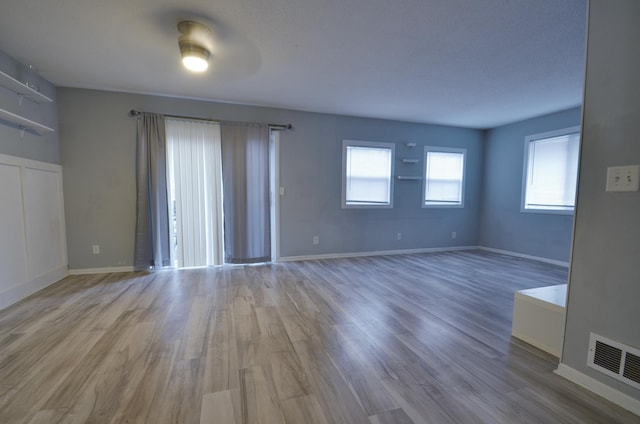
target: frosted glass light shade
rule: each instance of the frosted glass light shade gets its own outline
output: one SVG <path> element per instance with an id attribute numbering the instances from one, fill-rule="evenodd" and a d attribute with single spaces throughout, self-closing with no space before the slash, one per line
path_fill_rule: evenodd
<path id="1" fill-rule="evenodd" d="M 180 33 L 179 44 L 183 65 L 189 70 L 193 72 L 203 72 L 208 69 L 208 62 L 210 55 L 211 44 L 210 39 L 210 30 L 205 26 L 196 22 L 190 21 L 183 21 L 178 24 L 178 29 Z"/>
<path id="2" fill-rule="evenodd" d="M 195 72 L 205 72 L 208 68 L 208 61 L 204 58 L 199 56 L 191 55 L 184 55 L 182 59 L 183 65 L 189 70 Z"/>

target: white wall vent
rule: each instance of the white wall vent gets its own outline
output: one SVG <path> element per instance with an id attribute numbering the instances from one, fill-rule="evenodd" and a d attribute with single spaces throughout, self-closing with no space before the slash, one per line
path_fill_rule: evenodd
<path id="1" fill-rule="evenodd" d="M 588 358 L 587 364 L 588 366 L 640 390 L 640 350 L 634 348 L 593 333 L 590 336 Z"/>

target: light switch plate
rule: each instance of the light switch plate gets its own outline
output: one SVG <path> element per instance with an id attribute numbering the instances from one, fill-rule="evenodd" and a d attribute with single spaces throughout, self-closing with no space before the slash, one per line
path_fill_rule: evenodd
<path id="1" fill-rule="evenodd" d="M 632 165 L 630 166 L 625 166 L 609 167 L 607 170 L 607 175 L 606 192 L 627 192 L 638 191 L 640 188 L 640 165 Z"/>

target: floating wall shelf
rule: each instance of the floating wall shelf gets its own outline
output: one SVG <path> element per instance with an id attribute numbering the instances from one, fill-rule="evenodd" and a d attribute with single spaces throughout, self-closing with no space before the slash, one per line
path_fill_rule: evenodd
<path id="1" fill-rule="evenodd" d="M 17 125 L 22 128 L 35 130 L 42 131 L 53 132 L 54 129 L 29 119 L 5 110 L 0 108 L 0 119 L 4 120 Z"/>
<path id="2" fill-rule="evenodd" d="M 397 179 L 400 180 L 421 180 L 422 178 L 423 177 L 415 176 L 397 176 Z"/>
<path id="3" fill-rule="evenodd" d="M 414 164 L 419 162 L 419 159 L 415 159 L 405 158 L 400 160 L 404 163 L 410 164 Z"/>
<path id="4" fill-rule="evenodd" d="M 1 71 L 0 72 L 0 85 L 1 85 L 18 94 L 25 97 L 30 99 L 38 103 L 53 102 L 53 100 L 47 96 L 37 91 L 7 74 Z"/>
<path id="5" fill-rule="evenodd" d="M 0 85 L 5 87 L 18 95 L 18 104 L 22 106 L 22 100 L 26 98 L 30 99 L 37 103 L 50 103 L 54 100 L 2 71 L 0 71 Z M 22 131 L 22 136 L 25 130 L 30 130 L 38 132 L 52 132 L 56 130 L 40 123 L 24 117 L 18 114 L 0 108 L 0 119 L 14 125 L 18 126 Z"/>

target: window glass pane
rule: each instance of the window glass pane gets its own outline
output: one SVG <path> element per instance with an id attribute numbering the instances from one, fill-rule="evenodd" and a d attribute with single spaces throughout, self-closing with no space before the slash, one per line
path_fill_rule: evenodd
<path id="1" fill-rule="evenodd" d="M 357 204 L 388 205 L 391 201 L 391 176 L 392 150 L 388 148 L 367 147 L 359 146 L 346 146 L 345 192 L 346 204 L 351 205 Z"/>
<path id="2" fill-rule="evenodd" d="M 426 174 L 424 199 L 426 205 L 458 205 L 462 204 L 463 179 L 464 161 L 464 153 L 450 152 L 427 151 L 426 156 Z"/>
<path id="3" fill-rule="evenodd" d="M 579 151 L 579 133 L 574 133 L 553 137 L 533 140 L 528 143 L 529 150 L 528 154 L 527 177 L 525 188 L 525 209 L 572 210 L 575 203 L 575 195 L 577 183 L 577 170 Z"/>

